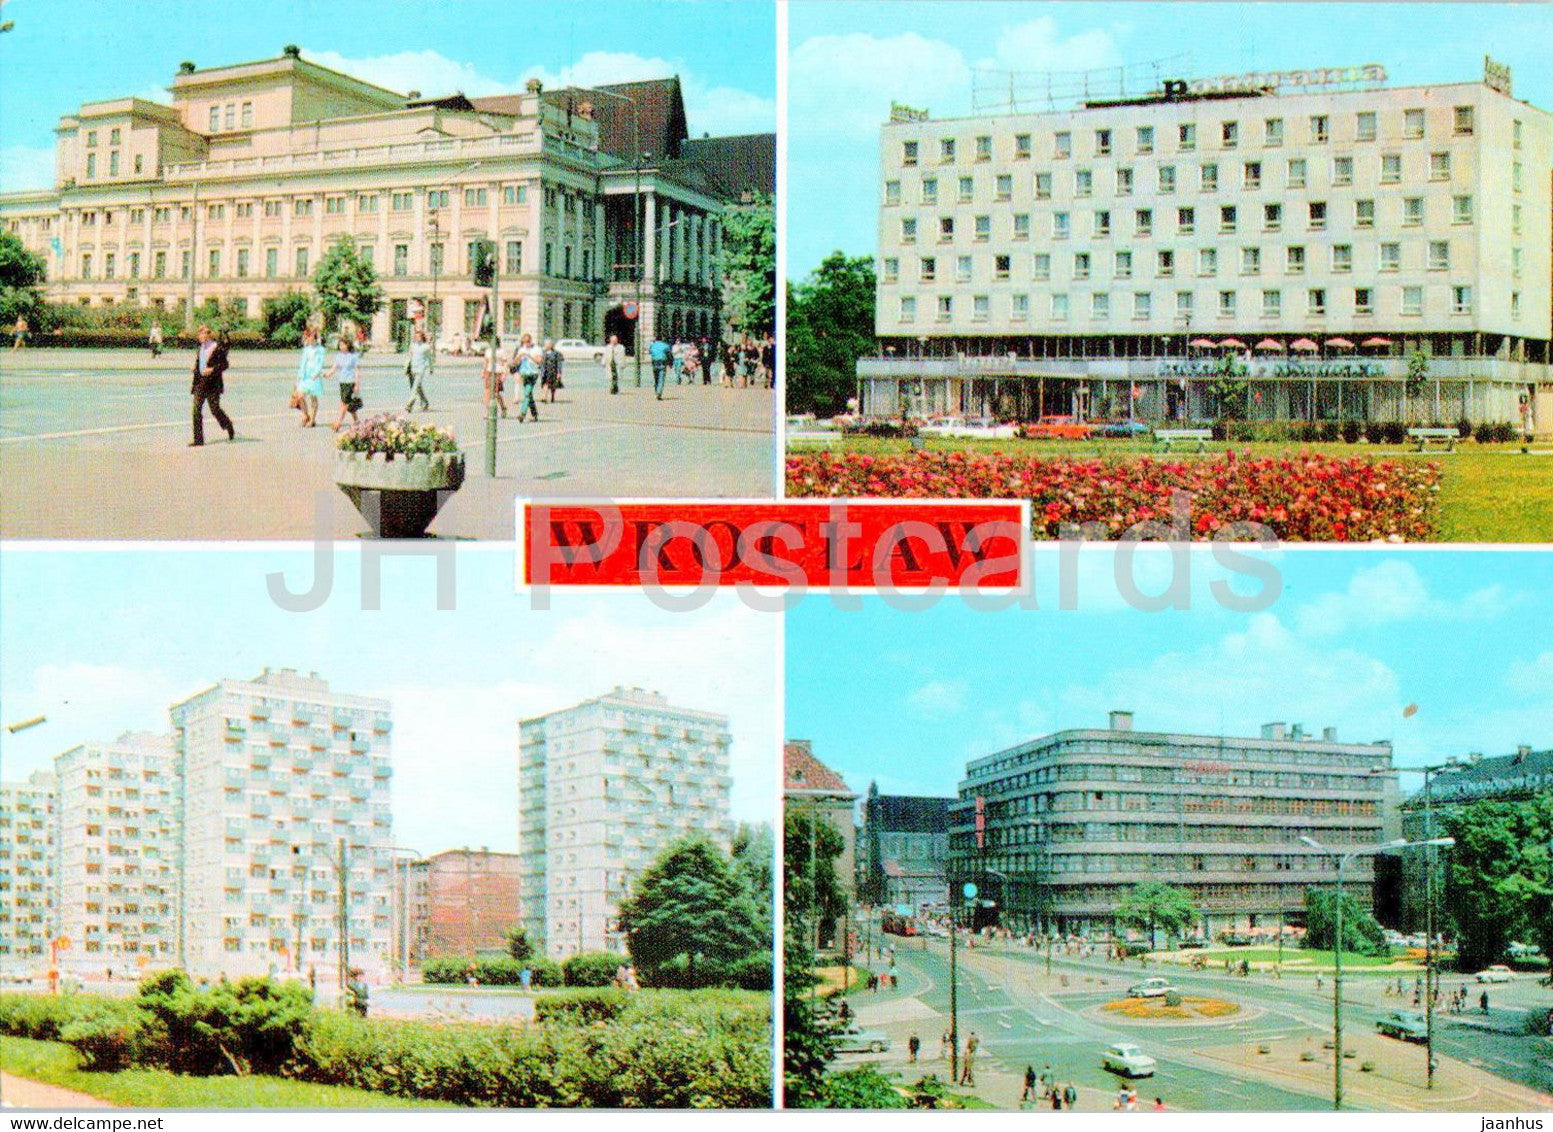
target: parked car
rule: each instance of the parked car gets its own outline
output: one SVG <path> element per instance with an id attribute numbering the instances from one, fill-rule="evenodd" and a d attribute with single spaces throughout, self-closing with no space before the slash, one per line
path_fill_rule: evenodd
<path id="1" fill-rule="evenodd" d="M 1130 419 L 1100 422 L 1096 429 L 1100 436 L 1112 438 L 1133 438 L 1150 435 L 1150 427 L 1142 422 Z"/>
<path id="2" fill-rule="evenodd" d="M 835 1048 L 836 1053 L 851 1053 L 862 1052 L 883 1053 L 891 1048 L 891 1041 L 883 1032 L 871 1030 L 864 1030 L 848 1026 L 839 1034 Z"/>
<path id="3" fill-rule="evenodd" d="M 923 422 L 918 429 L 918 435 L 926 437 L 949 438 L 959 434 L 957 430 L 964 428 L 965 422 L 962 417 L 936 417 Z"/>
<path id="4" fill-rule="evenodd" d="M 1127 996 L 1137 998 L 1162 997 L 1173 992 L 1177 992 L 1177 988 L 1170 983 L 1168 979 L 1161 977 L 1151 977 L 1129 987 Z"/>
<path id="5" fill-rule="evenodd" d="M 1376 1024 L 1378 1032 L 1383 1035 L 1407 1041 L 1425 1041 L 1427 1037 L 1427 1024 L 1425 1018 L 1420 1014 L 1402 1011 L 1396 1011 L 1379 1020 Z"/>
<path id="6" fill-rule="evenodd" d="M 1198 949 L 1207 947 L 1207 941 L 1198 935 L 1181 939 L 1178 945 L 1180 949 Z"/>
<path id="7" fill-rule="evenodd" d="M 555 347 L 567 362 L 586 361 L 601 363 L 604 355 L 604 347 L 600 345 L 592 345 L 581 339 L 562 339 L 557 342 Z"/>
<path id="8" fill-rule="evenodd" d="M 1507 965 L 1497 964 L 1488 967 L 1476 973 L 1475 978 L 1478 983 L 1500 983 L 1513 981 L 1514 973 Z"/>
<path id="9" fill-rule="evenodd" d="M 1001 422 L 994 418 L 973 418 L 965 421 L 953 435 L 959 437 L 971 439 L 1012 439 L 1016 437 L 1018 429 L 1013 424 Z"/>
<path id="10" fill-rule="evenodd" d="M 1136 1077 L 1153 1076 L 1157 1066 L 1155 1059 L 1143 1053 L 1138 1046 L 1128 1043 L 1117 1043 L 1108 1047 L 1102 1055 L 1102 1065 L 1104 1069 L 1126 1077 Z"/>
<path id="11" fill-rule="evenodd" d="M 1090 436 L 1094 430 L 1092 425 L 1077 420 L 1071 416 L 1048 415 L 1040 418 L 1036 422 L 1024 425 L 1021 431 L 1027 439 L 1084 439 Z"/>

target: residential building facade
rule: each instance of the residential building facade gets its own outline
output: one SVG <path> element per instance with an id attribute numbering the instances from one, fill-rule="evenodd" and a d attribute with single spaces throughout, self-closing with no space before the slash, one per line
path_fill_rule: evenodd
<path id="1" fill-rule="evenodd" d="M 1060 731 L 970 762 L 950 818 L 951 887 L 972 880 L 1001 922 L 1019 929 L 1088 934 L 1112 931 L 1117 907 L 1131 886 L 1145 880 L 1178 886 L 1192 893 L 1205 933 L 1302 923 L 1305 889 L 1335 885 L 1338 856 L 1352 849 L 1381 844 L 1399 832 L 1390 743 L 1341 743 L 1332 727 L 1317 736 L 1279 722 L 1265 725 L 1257 738 L 1134 731 L 1131 712 L 1116 711 L 1105 728 Z M 1372 856 L 1360 856 L 1345 869 L 1345 888 L 1368 905 L 1375 875 Z"/>
<path id="2" fill-rule="evenodd" d="M 671 705 L 660 693 L 619 686 L 610 693 L 520 723 L 517 796 L 522 923 L 532 943 L 553 959 L 584 952 L 626 951 L 617 916 L 634 883 L 672 842 L 691 835 L 706 837 L 726 852 L 731 840 L 730 733 L 726 716 Z"/>
<path id="3" fill-rule="evenodd" d="M 520 858 L 517 854 L 464 848 L 444 851 L 411 864 L 411 960 L 465 956 L 504 951 L 510 930 L 520 925 Z"/>
<path id="4" fill-rule="evenodd" d="M 23 781 L 0 783 L 0 973 L 36 974 L 49 962 L 56 931 L 58 863 L 58 788 L 53 773 L 39 770 Z"/>
<path id="5" fill-rule="evenodd" d="M 954 414 L 1201 421 L 1230 413 L 1253 420 L 1507 421 L 1553 432 L 1550 182 L 1553 116 L 1511 96 L 1508 75 L 1488 64 L 1482 81 L 1388 89 L 1382 68 L 1355 87 L 1321 87 L 1323 72 L 1300 72 L 1301 86 L 1253 81 L 1209 86 L 1173 81 L 1142 97 L 1086 102 L 1072 110 L 939 119 L 901 107 L 883 128 L 876 327 L 881 353 L 857 364 L 862 411 L 875 416 Z M 1427 379 L 1409 373 L 1409 358 L 1421 350 L 1429 359 Z M 1221 382 L 1227 355 L 1246 391 Z"/>
<path id="6" fill-rule="evenodd" d="M 862 807 L 862 821 L 858 844 L 858 894 L 866 903 L 919 915 L 926 909 L 945 909 L 948 905 L 949 818 L 954 798 L 881 795 L 871 782 Z"/>

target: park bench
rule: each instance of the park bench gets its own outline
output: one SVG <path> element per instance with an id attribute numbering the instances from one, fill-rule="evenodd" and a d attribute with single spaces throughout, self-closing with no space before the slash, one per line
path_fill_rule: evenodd
<path id="1" fill-rule="evenodd" d="M 1205 451 L 1207 442 L 1212 439 L 1212 429 L 1156 429 L 1153 434 L 1155 443 L 1163 448 L 1168 453 L 1176 443 L 1195 443 L 1197 452 Z"/>
<path id="2" fill-rule="evenodd" d="M 1456 428 L 1409 428 L 1406 433 L 1410 439 L 1417 442 L 1417 451 L 1422 452 L 1428 443 L 1443 443 L 1448 451 L 1454 451 L 1456 443 L 1460 438 L 1460 434 Z"/>

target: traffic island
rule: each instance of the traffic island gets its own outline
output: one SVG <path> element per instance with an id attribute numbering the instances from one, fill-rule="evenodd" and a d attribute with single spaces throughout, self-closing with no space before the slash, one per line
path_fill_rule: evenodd
<path id="1" fill-rule="evenodd" d="M 1175 1023 L 1210 1022 L 1241 1014 L 1241 1005 L 1229 1000 L 1192 996 L 1169 995 L 1165 996 L 1128 998 L 1104 1004 L 1101 1011 L 1135 1021 L 1166 1021 Z"/>

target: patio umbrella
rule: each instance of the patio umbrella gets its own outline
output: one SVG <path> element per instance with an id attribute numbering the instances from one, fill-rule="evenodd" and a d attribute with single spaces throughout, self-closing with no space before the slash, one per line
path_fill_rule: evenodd
<path id="1" fill-rule="evenodd" d="M 1222 348 L 1245 349 L 1245 343 L 1232 337 L 1221 340 L 1218 345 Z"/>
<path id="2" fill-rule="evenodd" d="M 1325 345 L 1329 347 L 1344 349 L 1354 349 L 1354 343 L 1346 338 L 1337 337 L 1326 340 Z"/>
<path id="3" fill-rule="evenodd" d="M 1299 338 L 1290 343 L 1290 348 L 1296 350 L 1309 352 L 1318 350 L 1319 348 L 1316 342 L 1308 338 Z"/>
<path id="4" fill-rule="evenodd" d="M 1361 344 L 1364 347 L 1388 347 L 1393 344 L 1390 339 L 1380 336 L 1375 336 L 1364 340 Z"/>
<path id="5" fill-rule="evenodd" d="M 1283 352 L 1286 348 L 1279 342 L 1269 338 L 1265 338 L 1256 344 L 1255 349 L 1260 350 Z"/>
<path id="6" fill-rule="evenodd" d="M 1189 346 L 1196 348 L 1212 348 L 1217 344 L 1211 340 L 1204 338 L 1191 339 Z"/>

